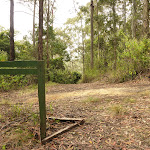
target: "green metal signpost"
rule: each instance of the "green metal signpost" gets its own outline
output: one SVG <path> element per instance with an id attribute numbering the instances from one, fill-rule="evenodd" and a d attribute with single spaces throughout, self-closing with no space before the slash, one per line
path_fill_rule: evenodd
<path id="1" fill-rule="evenodd" d="M 45 68 L 44 61 L 10 61 L 6 62 L 0 62 L 0 75 L 14 75 L 23 74 L 27 75 L 30 74 L 37 75 L 38 77 L 38 94 L 39 102 L 40 120 L 40 128 L 41 142 L 45 137 L 46 139 L 46 112 L 45 95 Z"/>

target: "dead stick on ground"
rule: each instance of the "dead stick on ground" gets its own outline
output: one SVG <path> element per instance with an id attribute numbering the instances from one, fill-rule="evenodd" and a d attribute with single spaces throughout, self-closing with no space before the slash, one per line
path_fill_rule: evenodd
<path id="1" fill-rule="evenodd" d="M 66 132 L 77 126 L 78 126 L 84 123 L 84 119 L 83 119 L 79 121 L 78 122 L 68 126 L 66 128 L 62 129 L 48 137 L 47 137 L 41 141 L 43 142 L 41 143 L 45 144 L 45 143 L 50 141 L 54 138 L 64 133 L 65 132 Z"/>

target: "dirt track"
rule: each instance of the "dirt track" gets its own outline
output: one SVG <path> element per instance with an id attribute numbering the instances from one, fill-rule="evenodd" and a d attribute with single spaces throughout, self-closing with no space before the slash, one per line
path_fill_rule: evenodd
<path id="1" fill-rule="evenodd" d="M 50 116 L 52 115 L 56 117 L 77 117 L 85 118 L 85 124 L 70 131 L 56 138 L 45 146 L 41 146 L 38 144 L 32 149 L 46 149 L 75 150 L 73 149 L 80 150 L 113 150 L 111 149 L 119 150 L 135 149 L 144 150 L 149 150 L 150 146 L 150 120 L 149 116 L 150 110 L 150 86 L 149 81 L 144 82 L 140 81 L 138 82 L 132 82 L 116 84 L 103 84 L 98 82 L 94 83 L 71 85 L 62 85 L 46 86 L 46 93 L 47 115 Z M 36 107 L 33 108 L 38 109 L 37 91 L 33 90 L 15 91 L 11 93 L 0 93 L 1 99 L 5 99 L 10 100 L 14 103 L 18 103 L 24 106 L 31 103 Z M 49 109 L 49 106 L 52 106 L 52 110 Z M 56 126 L 52 128 L 56 128 L 57 124 Z"/>
<path id="2" fill-rule="evenodd" d="M 99 96 L 129 96 L 134 95 L 137 93 L 141 93 L 139 92 L 150 90 L 150 86 L 149 82 L 132 82 L 116 84 L 102 84 L 98 82 L 94 82 L 96 83 L 77 84 L 66 84 L 50 86 L 46 87 L 46 102 L 49 102 L 55 100 L 60 100 L 64 99 L 64 100 L 69 98 L 78 99 L 86 97 Z M 32 90 L 28 89 L 29 90 L 25 90 L 8 93 L 3 94 L 5 99 L 5 97 L 12 99 L 12 97 L 15 101 L 17 100 L 21 101 L 24 103 L 28 103 L 30 102 L 35 103 L 33 102 L 37 103 L 38 98 L 36 90 Z M 0 95 L 3 97 L 1 93 Z"/>

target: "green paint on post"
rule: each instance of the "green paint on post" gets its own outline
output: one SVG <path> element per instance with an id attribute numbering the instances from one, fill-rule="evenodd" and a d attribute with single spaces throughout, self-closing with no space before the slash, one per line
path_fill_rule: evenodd
<path id="1" fill-rule="evenodd" d="M 10 74 L 8 75 L 14 75 L 23 74 L 27 75 L 30 74 L 37 75 L 37 71 L 38 73 L 37 69 L 0 69 L 0 74 L 6 75 Z"/>
<path id="2" fill-rule="evenodd" d="M 9 61 L 7 62 L 0 62 L 0 74 L 8 74 L 12 75 L 25 74 L 25 75 L 29 74 L 33 74 L 38 76 L 38 94 L 39 102 L 40 120 L 40 127 L 41 143 L 43 139 L 46 138 L 46 111 L 45 94 L 45 68 L 44 61 L 13 61 L 9 62 Z"/>
<path id="3" fill-rule="evenodd" d="M 38 62 L 39 61 L 8 61 L 4 62 L 0 62 L 0 67 L 12 67 L 25 68 L 37 68 Z"/>
<path id="4" fill-rule="evenodd" d="M 38 91 L 39 103 L 40 119 L 40 127 L 41 141 L 46 137 L 46 111 L 45 96 L 45 68 L 44 70 L 45 66 L 43 61 L 39 61 L 38 64 Z"/>

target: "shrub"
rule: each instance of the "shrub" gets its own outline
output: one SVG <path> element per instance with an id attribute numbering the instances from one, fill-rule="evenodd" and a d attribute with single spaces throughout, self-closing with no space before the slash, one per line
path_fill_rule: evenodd
<path id="1" fill-rule="evenodd" d="M 63 58 L 61 57 L 58 58 L 50 60 L 50 68 L 47 70 L 48 74 L 46 75 L 50 77 L 50 81 L 63 84 L 75 84 L 80 80 L 81 76 L 81 74 L 77 72 L 73 72 L 66 70 L 65 71 L 64 61 L 63 63 Z"/>
<path id="2" fill-rule="evenodd" d="M 0 91 L 7 91 L 11 89 L 17 89 L 24 86 L 37 82 L 37 80 L 31 75 L 26 76 L 24 75 L 0 75 Z"/>
<path id="3" fill-rule="evenodd" d="M 57 69 L 65 70 L 64 63 L 63 62 L 63 58 L 62 57 L 58 57 L 60 58 L 52 59 L 50 61 L 50 70 Z"/>
<path id="4" fill-rule="evenodd" d="M 7 59 L 7 52 L 0 50 L 0 61 L 6 61 Z"/>
<path id="5" fill-rule="evenodd" d="M 50 80 L 53 82 L 64 84 L 75 84 L 80 80 L 81 76 L 81 74 L 76 72 L 72 72 L 64 70 L 59 70 L 61 69 L 58 70 L 56 69 L 54 70 L 49 73 L 50 75 Z"/>
<path id="6" fill-rule="evenodd" d="M 90 70 L 92 69 L 87 69 L 84 74 L 82 80 L 83 83 L 89 83 L 97 79 L 98 81 L 100 73 L 98 69 L 97 71 L 94 67 L 94 69 Z"/>
<path id="7" fill-rule="evenodd" d="M 90 82 L 94 80 L 94 81 L 100 77 L 102 79 L 105 77 L 103 76 L 107 76 L 109 82 L 123 82 L 135 79 L 139 74 L 146 72 L 148 72 L 150 68 L 149 69 L 150 59 L 150 39 L 143 39 L 139 40 L 135 39 L 129 39 L 129 38 L 125 36 L 123 40 L 123 37 L 122 40 L 118 42 L 118 46 L 116 48 L 117 57 L 116 64 L 116 68 L 114 68 L 114 55 L 112 52 L 113 49 L 109 47 L 107 55 L 102 54 L 101 58 L 95 58 L 95 60 L 94 69 L 92 70 L 89 69 L 90 67 L 89 63 L 85 64 L 87 65 L 85 70 L 86 70 L 84 75 L 83 78 L 82 82 Z M 106 65 L 105 60 L 107 63 Z M 105 59 L 106 56 L 106 60 Z"/>

